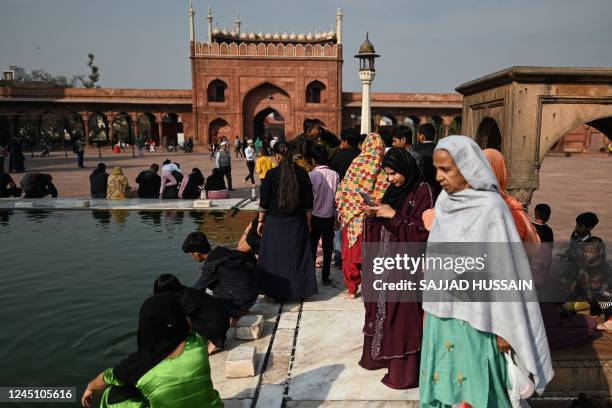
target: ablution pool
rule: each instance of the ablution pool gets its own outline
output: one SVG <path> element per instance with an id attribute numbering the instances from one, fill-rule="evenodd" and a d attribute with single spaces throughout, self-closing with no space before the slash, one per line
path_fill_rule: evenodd
<path id="1" fill-rule="evenodd" d="M 186 285 L 192 285 L 199 275 L 198 264 L 182 252 L 181 245 L 186 235 L 197 230 L 205 233 L 213 245 L 235 245 L 254 213 L 240 212 L 232 218 L 228 212 L 170 211 L 94 211 L 0 210 L 0 267 L 1 273 L 0 298 L 0 365 L 0 386 L 59 386 L 76 387 L 76 402 L 80 397 L 89 380 L 106 368 L 112 366 L 136 348 L 136 334 L 139 306 L 151 294 L 155 278 L 162 273 L 173 273 Z M 42 405 L 38 403 L 24 404 L 10 403 L 12 407 Z M 81 406 L 77 402 L 55 406 Z"/>

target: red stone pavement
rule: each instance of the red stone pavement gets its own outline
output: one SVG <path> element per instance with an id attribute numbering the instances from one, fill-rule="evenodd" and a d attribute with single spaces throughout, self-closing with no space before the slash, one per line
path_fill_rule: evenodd
<path id="1" fill-rule="evenodd" d="M 573 228 L 576 215 L 585 211 L 594 211 L 601 221 L 593 232 L 605 240 L 612 241 L 612 224 L 610 220 L 612 213 L 612 157 L 601 155 L 575 155 L 571 157 L 549 156 L 544 160 L 540 173 L 540 189 L 534 193 L 531 209 L 538 203 L 545 202 L 551 206 L 552 212 L 550 224 L 554 231 L 557 240 L 567 240 Z M 26 154 L 26 169 L 44 171 L 52 174 L 61 197 L 89 197 L 88 176 L 100 160 L 110 169 L 116 166 L 121 166 L 125 174 L 135 187 L 134 179 L 141 170 L 149 167 L 152 162 L 160 164 L 166 158 L 179 162 L 183 171 L 189 171 L 194 167 L 199 167 L 207 177 L 214 166 L 214 161 L 209 159 L 209 154 L 199 153 L 145 153 L 144 157 L 132 158 L 131 150 L 115 155 L 107 148 L 102 151 L 102 159 L 99 159 L 97 150 L 87 150 L 85 157 L 85 170 L 76 167 L 76 156 L 69 151 L 67 160 L 63 151 L 52 152 L 50 158 L 31 157 L 30 153 Z M 232 153 L 232 171 L 234 188 L 233 197 L 246 197 L 250 192 L 250 188 L 242 184 L 247 172 L 244 158 L 235 159 Z M 22 175 L 14 173 L 13 177 L 18 184 Z"/>

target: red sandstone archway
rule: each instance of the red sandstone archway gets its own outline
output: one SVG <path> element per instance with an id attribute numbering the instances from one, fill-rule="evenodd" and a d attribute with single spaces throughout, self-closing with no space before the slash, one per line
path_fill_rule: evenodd
<path id="1" fill-rule="evenodd" d="M 288 138 L 293 136 L 290 132 L 293 126 L 292 109 L 291 104 L 292 100 L 288 93 L 279 87 L 268 82 L 266 82 L 250 90 L 245 96 L 243 100 L 243 113 L 244 133 L 245 139 L 253 138 L 260 135 L 255 135 L 255 118 L 257 114 L 266 109 L 270 109 L 276 111 L 284 120 L 284 125 Z"/>
<path id="2" fill-rule="evenodd" d="M 266 108 L 256 114 L 253 121 L 254 129 L 254 135 L 261 138 L 265 136 L 271 138 L 278 137 L 279 140 L 283 140 L 285 137 L 284 119 L 280 113 L 271 108 Z"/>
<path id="3" fill-rule="evenodd" d="M 218 140 L 223 137 L 229 140 L 231 131 L 231 127 L 229 125 L 227 121 L 221 118 L 215 118 L 209 125 L 209 129 L 208 133 L 209 137 L 208 144 L 210 144 Z"/>
<path id="4" fill-rule="evenodd" d="M 493 148 L 502 151 L 502 138 L 501 134 L 500 129 L 497 123 L 493 118 L 487 117 L 480 124 L 477 132 L 476 141 L 482 149 Z"/>

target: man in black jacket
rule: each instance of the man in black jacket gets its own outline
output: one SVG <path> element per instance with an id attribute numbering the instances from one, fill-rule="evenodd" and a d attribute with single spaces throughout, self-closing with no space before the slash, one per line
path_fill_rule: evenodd
<path id="1" fill-rule="evenodd" d="M 438 194 L 442 190 L 439 184 L 436 180 L 436 171 L 433 164 L 433 154 L 436 146 L 435 141 L 436 132 L 435 128 L 432 124 L 426 123 L 427 124 L 420 125 L 417 131 L 417 143 L 412 149 L 412 151 L 420 156 L 421 162 L 421 170 L 425 179 Z"/>
<path id="2" fill-rule="evenodd" d="M 89 177 L 90 181 L 90 190 L 92 198 L 100 198 L 105 199 L 107 195 L 107 180 L 109 176 L 106 172 L 106 165 L 103 163 L 99 163 L 96 169 L 91 173 Z"/>
<path id="3" fill-rule="evenodd" d="M 158 175 L 159 167 L 157 164 L 152 164 L 148 170 L 142 171 L 137 177 L 135 182 L 139 184 L 138 191 L 138 198 L 158 198 L 161 185 L 161 177 Z"/>
<path id="4" fill-rule="evenodd" d="M 255 268 L 258 263 L 253 255 L 231 250 L 222 246 L 218 246 L 212 249 L 204 233 L 194 232 L 187 236 L 182 246 L 183 251 L 191 255 L 194 260 L 203 263 L 201 267 L 201 275 L 193 287 L 210 293 L 215 297 L 220 299 L 223 303 L 225 311 L 232 323 L 247 313 L 257 299 L 258 291 Z"/>

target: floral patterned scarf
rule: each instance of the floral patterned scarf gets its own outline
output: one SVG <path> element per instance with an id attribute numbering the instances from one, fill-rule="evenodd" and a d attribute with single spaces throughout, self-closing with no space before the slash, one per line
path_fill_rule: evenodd
<path id="1" fill-rule="evenodd" d="M 386 175 L 382 169 L 382 160 L 385 153 L 385 146 L 381 136 L 375 133 L 370 133 L 363 142 L 361 153 L 353 160 L 342 181 L 338 186 L 335 198 L 341 224 L 347 231 L 348 243 L 349 247 L 353 246 L 362 232 L 365 215 L 365 205 L 363 198 L 359 195 L 359 191 L 363 191 L 369 194 L 375 202 L 379 203 L 387 188 L 388 184 Z"/>

